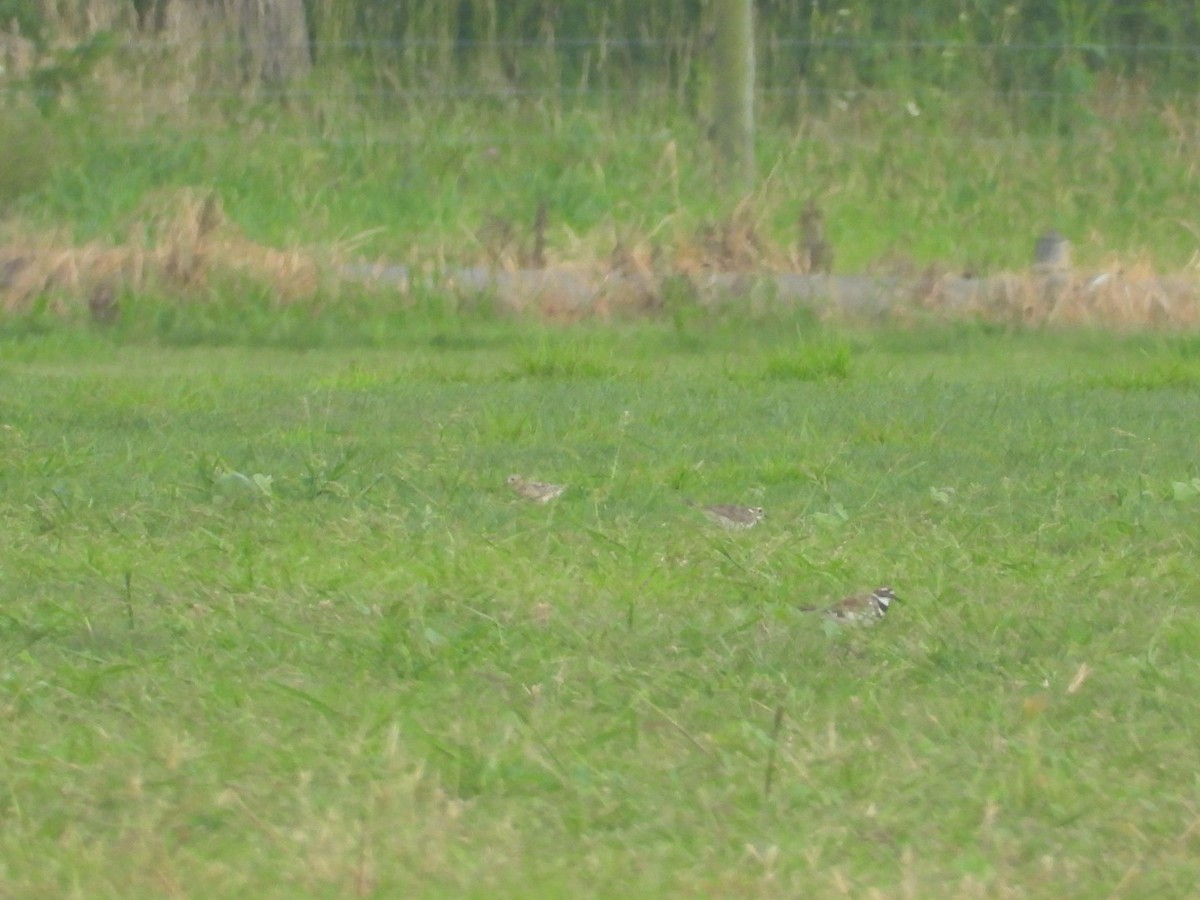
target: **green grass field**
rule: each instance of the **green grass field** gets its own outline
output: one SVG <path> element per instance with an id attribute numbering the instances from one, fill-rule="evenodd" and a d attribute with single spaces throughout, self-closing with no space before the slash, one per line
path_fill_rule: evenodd
<path id="1" fill-rule="evenodd" d="M 303 321 L 242 341 L 205 326 L 202 307 L 132 310 L 117 332 L 8 326 L 0 366 L 0 517 L 8 540 L 0 565 L 1 875 L 7 895 L 27 897 L 665 896 L 1110 897 L 1187 896 L 1200 878 L 1198 523 L 1200 343 L 1193 337 L 1011 332 L 982 326 L 855 329 L 793 316 L 690 318 L 564 329 L 477 313 L 446 316 L 417 305 L 371 328 L 305 335 Z M 902 599 L 876 629 L 842 630 L 798 608 L 890 583 Z M 683 501 L 761 503 L 769 519 L 746 534 L 716 530 Z M 510 471 L 571 485 L 563 498 L 545 507 L 521 502 L 503 486 Z"/>

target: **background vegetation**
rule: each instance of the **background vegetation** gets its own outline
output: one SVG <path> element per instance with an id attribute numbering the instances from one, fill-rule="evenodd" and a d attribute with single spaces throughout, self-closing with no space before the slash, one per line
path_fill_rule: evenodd
<path id="1" fill-rule="evenodd" d="M 240 39 L 206 21 L 166 16 L 167 7 L 95 2 L 86 16 L 12 8 L 25 34 L 36 36 L 0 80 L 4 116 L 0 196 L 12 218 L 37 228 L 68 226 L 77 237 L 125 241 L 148 194 L 166 188 L 211 188 L 250 238 L 276 246 L 346 242 L 362 254 L 412 262 L 490 262 L 499 254 L 480 230 L 504 221 L 526 234 L 539 202 L 548 204 L 551 260 L 606 259 L 618 243 L 669 261 L 695 247 L 700 230 L 734 213 L 715 186 L 710 130 L 710 9 L 707 3 L 341 3 L 304 7 L 314 69 L 284 84 L 245 76 Z M 938 262 L 952 270 L 986 272 L 1025 267 L 1035 235 L 1056 226 L 1075 241 L 1079 258 L 1093 268 L 1144 261 L 1167 270 L 1189 265 L 1198 244 L 1195 81 L 1196 8 L 1185 3 L 892 4 L 759 3 L 761 187 L 741 213 L 753 224 L 763 264 L 782 266 L 795 242 L 797 213 L 810 196 L 824 207 L 841 272 Z"/>
<path id="2" fill-rule="evenodd" d="M 1200 15 L 1190 3 L 959 2 L 897 3 L 848 2 L 824 5 L 798 0 L 756 2 L 760 80 L 778 108 L 808 113 L 806 102 L 827 93 L 859 89 L 893 91 L 915 88 L 995 92 L 1015 109 L 1043 113 L 1072 107 L 1098 74 L 1149 82 L 1164 92 L 1188 92 L 1198 70 L 1193 48 L 1200 39 Z M 398 66 L 410 81 L 441 85 L 464 76 L 470 81 L 501 78 L 520 88 L 539 90 L 579 88 L 621 94 L 634 83 L 668 89 L 694 101 L 699 87 L 711 77 L 704 63 L 713 28 L 712 3 L 695 0 L 670 0 L 650 6 L 633 2 L 496 2 L 492 0 L 440 4 L 411 0 L 398 3 L 349 2 L 310 8 L 316 54 L 334 57 L 344 41 L 367 45 L 376 65 Z"/>

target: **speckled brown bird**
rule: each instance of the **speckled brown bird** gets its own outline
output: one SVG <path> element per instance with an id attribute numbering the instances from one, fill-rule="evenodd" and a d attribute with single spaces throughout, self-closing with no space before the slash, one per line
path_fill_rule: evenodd
<path id="1" fill-rule="evenodd" d="M 745 530 L 753 527 L 766 518 L 764 508 L 756 506 L 752 507 L 732 504 L 714 504 L 699 507 L 708 519 L 724 528 L 731 530 Z M 694 502 L 689 500 L 687 505 L 696 506 Z"/>
<path id="2" fill-rule="evenodd" d="M 566 485 L 560 485 L 527 480 L 522 475 L 512 474 L 506 479 L 506 483 L 518 496 L 531 501 L 544 504 L 559 497 L 566 489 Z"/>

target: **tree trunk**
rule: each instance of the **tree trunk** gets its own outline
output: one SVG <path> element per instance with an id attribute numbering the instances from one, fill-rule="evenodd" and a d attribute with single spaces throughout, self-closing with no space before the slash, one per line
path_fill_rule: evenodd
<path id="1" fill-rule="evenodd" d="M 239 61 L 223 59 L 225 48 L 231 45 L 240 48 L 240 68 L 233 66 L 244 84 L 279 89 L 307 75 L 311 69 L 310 38 L 303 0 L 165 0 L 138 0 L 136 10 L 140 29 L 165 37 L 187 64 L 203 57 L 222 72 L 230 72 L 230 64 Z"/>
<path id="2" fill-rule="evenodd" d="M 250 84 L 260 83 L 273 88 L 283 87 L 307 75 L 311 69 L 309 37 L 303 0 L 225 0 L 231 18 L 237 17 L 243 50 L 243 73 Z"/>

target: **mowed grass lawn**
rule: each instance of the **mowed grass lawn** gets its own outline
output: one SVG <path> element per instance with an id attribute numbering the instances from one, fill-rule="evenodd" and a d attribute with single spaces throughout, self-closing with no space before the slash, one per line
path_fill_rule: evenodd
<path id="1" fill-rule="evenodd" d="M 384 347 L 174 347 L 57 330 L 5 341 L 0 369 L 0 649 L 0 877 L 5 895 L 27 897 L 556 896 L 1157 897 L 1190 895 L 1200 877 L 1200 339 L 935 327 L 834 328 L 784 316 L 744 322 L 695 320 L 557 329 L 472 315 L 453 320 L 419 314 Z M 902 598 L 877 628 L 842 631 L 801 608 L 888 583 Z M 768 520 L 744 534 L 717 530 L 684 501 L 762 504 Z M 571 485 L 547 507 L 520 501 L 503 484 L 510 472 Z"/>

